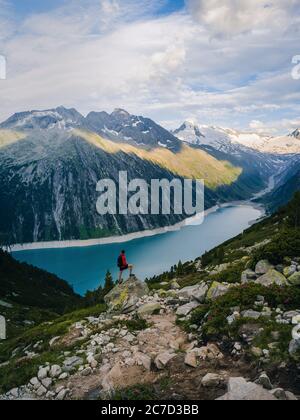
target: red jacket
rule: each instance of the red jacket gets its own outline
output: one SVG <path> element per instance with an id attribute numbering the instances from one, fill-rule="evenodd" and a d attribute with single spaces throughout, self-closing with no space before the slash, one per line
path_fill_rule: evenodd
<path id="1" fill-rule="evenodd" d="M 126 255 L 124 254 L 121 255 L 122 259 L 122 266 L 125 267 L 128 265 L 127 262 Z"/>

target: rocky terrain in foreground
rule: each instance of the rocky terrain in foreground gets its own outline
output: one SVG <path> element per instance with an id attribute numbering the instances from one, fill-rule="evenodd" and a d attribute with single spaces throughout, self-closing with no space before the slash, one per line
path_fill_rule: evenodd
<path id="1" fill-rule="evenodd" d="M 290 204 L 274 215 L 251 227 L 247 231 L 207 253 L 195 261 L 177 265 L 168 272 L 142 282 L 133 276 L 123 284 L 90 294 L 90 301 L 97 305 L 70 312 L 24 330 L 0 344 L 0 400 L 31 399 L 60 400 L 70 399 L 129 400 L 295 400 L 300 398 L 300 198 L 299 194 Z"/>
<path id="2" fill-rule="evenodd" d="M 168 284 L 169 290 L 150 291 L 147 285 L 133 277 L 120 286 L 116 286 L 106 297 L 107 311 L 95 316 L 88 316 L 70 326 L 65 334 L 51 337 L 47 344 L 50 351 L 48 360 L 37 368 L 34 376 L 21 386 L 9 390 L 1 399 L 107 399 L 136 397 L 169 399 L 278 400 L 296 400 L 294 385 L 286 388 L 284 379 L 274 374 L 274 368 L 265 373 L 273 356 L 281 346 L 281 326 L 290 326 L 292 331 L 288 350 L 291 357 L 296 356 L 300 349 L 300 304 L 298 310 L 284 311 L 283 307 L 269 304 L 264 296 L 269 287 L 289 287 L 286 278 L 264 261 L 257 263 L 255 272 L 243 273 L 241 284 L 233 286 L 201 283 L 183 288 L 174 279 Z M 209 311 L 203 318 L 201 325 L 192 324 L 199 314 L 195 311 L 203 309 L 206 301 L 212 307 L 235 288 L 254 291 L 256 286 L 261 287 L 261 295 L 256 295 L 254 304 L 247 309 L 239 307 L 232 308 L 231 313 L 226 319 L 229 327 L 239 321 L 238 339 L 231 341 L 227 339 L 206 341 L 203 336 L 206 320 L 210 319 Z M 27 353 L 17 361 L 21 367 L 28 359 L 34 360 L 45 343 L 33 341 L 26 349 L 15 348 L 14 355 Z M 269 321 L 272 328 L 273 343 L 259 347 L 255 339 L 265 332 L 261 326 Z M 296 275 L 300 279 L 300 273 L 293 264 L 289 269 L 290 279 L 289 284 L 293 284 Z M 288 371 L 289 363 L 282 360 L 277 373 Z M 255 358 L 249 363 L 250 353 Z M 50 361 L 56 355 L 56 363 Z"/>

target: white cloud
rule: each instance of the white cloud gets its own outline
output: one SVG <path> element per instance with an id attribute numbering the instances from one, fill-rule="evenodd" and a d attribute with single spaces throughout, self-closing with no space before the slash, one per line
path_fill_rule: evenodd
<path id="1" fill-rule="evenodd" d="M 288 26 L 291 13 L 295 8 L 299 7 L 299 0 L 221 0 L 187 0 L 188 6 L 193 16 L 201 23 L 208 27 L 213 35 L 222 36 L 235 35 L 251 31 L 260 30 L 273 30 L 277 28 L 283 29 Z"/>
<path id="2" fill-rule="evenodd" d="M 265 26 L 273 29 L 269 31 L 263 31 L 256 26 L 255 30 L 240 17 L 238 31 L 229 37 L 214 37 L 216 21 L 208 24 L 183 12 L 161 17 L 155 14 L 165 0 L 145 0 L 142 8 L 139 0 L 87 0 L 83 8 L 82 2 L 68 0 L 64 6 L 47 13 L 29 16 L 18 27 L 18 31 L 10 35 L 0 51 L 7 56 L 9 69 L 8 78 L 4 83 L 0 83 L 0 93 L 3 106 L 0 111 L 0 119 L 4 118 L 17 111 L 62 105 L 75 107 L 83 113 L 93 110 L 110 110 L 115 107 L 123 107 L 134 113 L 146 115 L 173 127 L 190 117 L 201 123 L 246 128 L 254 121 L 260 121 L 266 127 L 287 130 L 287 121 L 296 121 L 300 113 L 300 82 L 291 78 L 291 58 L 299 52 L 299 13 L 291 13 L 289 7 L 295 7 L 293 1 L 286 0 L 287 7 L 282 13 L 282 19 L 286 20 L 289 14 L 289 24 L 283 28 L 274 28 L 269 21 L 270 9 L 265 18 Z M 250 1 L 248 5 L 238 5 L 238 11 L 250 13 L 250 22 L 254 21 L 248 6 L 259 3 Z M 214 10 L 214 5 L 225 3 L 208 1 L 206 7 Z M 279 11 L 284 2 L 278 1 Z M 194 8 L 201 2 L 194 2 Z"/>

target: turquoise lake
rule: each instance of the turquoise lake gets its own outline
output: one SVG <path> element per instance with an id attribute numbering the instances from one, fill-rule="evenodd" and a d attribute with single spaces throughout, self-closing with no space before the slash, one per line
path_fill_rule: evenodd
<path id="1" fill-rule="evenodd" d="M 110 270 L 116 279 L 118 275 L 117 260 L 121 248 L 127 251 L 127 260 L 135 265 L 135 273 L 141 280 L 163 272 L 169 270 L 172 265 L 177 264 L 179 260 L 183 262 L 193 260 L 212 248 L 237 235 L 247 228 L 251 222 L 261 217 L 262 211 L 250 205 L 233 206 L 222 208 L 213 213 L 208 214 L 202 224 L 185 226 L 178 230 L 143 238 L 136 239 L 128 242 L 114 244 L 75 248 L 48 249 L 14 252 L 13 256 L 20 261 L 25 262 L 46 270 L 57 275 L 71 284 L 76 292 L 83 295 L 88 290 L 93 290 L 103 283 L 106 271 Z"/>

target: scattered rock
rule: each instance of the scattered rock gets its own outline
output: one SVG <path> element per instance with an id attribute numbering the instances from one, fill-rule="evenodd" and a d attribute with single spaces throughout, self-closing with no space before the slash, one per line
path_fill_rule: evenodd
<path id="1" fill-rule="evenodd" d="M 40 368 L 38 374 L 38 378 L 40 381 L 46 378 L 47 378 L 49 370 L 48 368 Z"/>
<path id="2" fill-rule="evenodd" d="M 208 373 L 202 380 L 201 382 L 202 386 L 208 388 L 217 387 L 224 382 L 224 378 L 220 375 L 212 373 Z"/>
<path id="3" fill-rule="evenodd" d="M 66 370 L 68 372 L 75 368 L 75 367 L 79 366 L 83 364 L 83 359 L 79 357 L 75 356 L 68 358 L 64 361 L 64 370 Z"/>
<path id="4" fill-rule="evenodd" d="M 52 365 L 50 369 L 50 373 L 49 374 L 51 378 L 57 378 L 62 374 L 62 370 L 60 366 L 58 365 Z"/>
<path id="5" fill-rule="evenodd" d="M 69 392 L 69 390 L 67 389 L 63 389 L 57 394 L 56 399 L 56 400 L 63 401 L 61 400 L 65 400 Z"/>
<path id="6" fill-rule="evenodd" d="M 241 316 L 244 318 L 254 319 L 256 320 L 260 318 L 262 314 L 259 312 L 252 310 L 246 310 L 241 313 Z"/>
<path id="7" fill-rule="evenodd" d="M 138 314 L 143 317 L 144 316 L 151 315 L 160 311 L 162 308 L 161 304 L 157 303 L 149 303 L 143 305 L 138 308 Z"/>
<path id="8" fill-rule="evenodd" d="M 200 306 L 200 303 L 196 302 L 197 301 L 193 301 L 191 302 L 179 307 L 176 312 L 177 316 L 186 316 L 193 310 Z"/>
<path id="9" fill-rule="evenodd" d="M 269 378 L 266 373 L 262 373 L 264 374 L 261 374 L 257 382 L 257 384 L 263 386 L 264 389 L 271 390 L 273 389 L 273 387 Z"/>
<path id="10" fill-rule="evenodd" d="M 195 368 L 198 366 L 196 354 L 194 351 L 188 351 L 185 357 L 185 364 L 188 366 Z"/>
<path id="11" fill-rule="evenodd" d="M 38 389 L 36 393 L 38 397 L 42 397 L 43 396 L 47 393 L 47 390 L 42 384 Z"/>
<path id="12" fill-rule="evenodd" d="M 173 353 L 166 352 L 159 354 L 155 359 L 155 364 L 157 368 L 157 369 L 161 370 L 164 369 L 175 356 L 175 354 Z"/>

